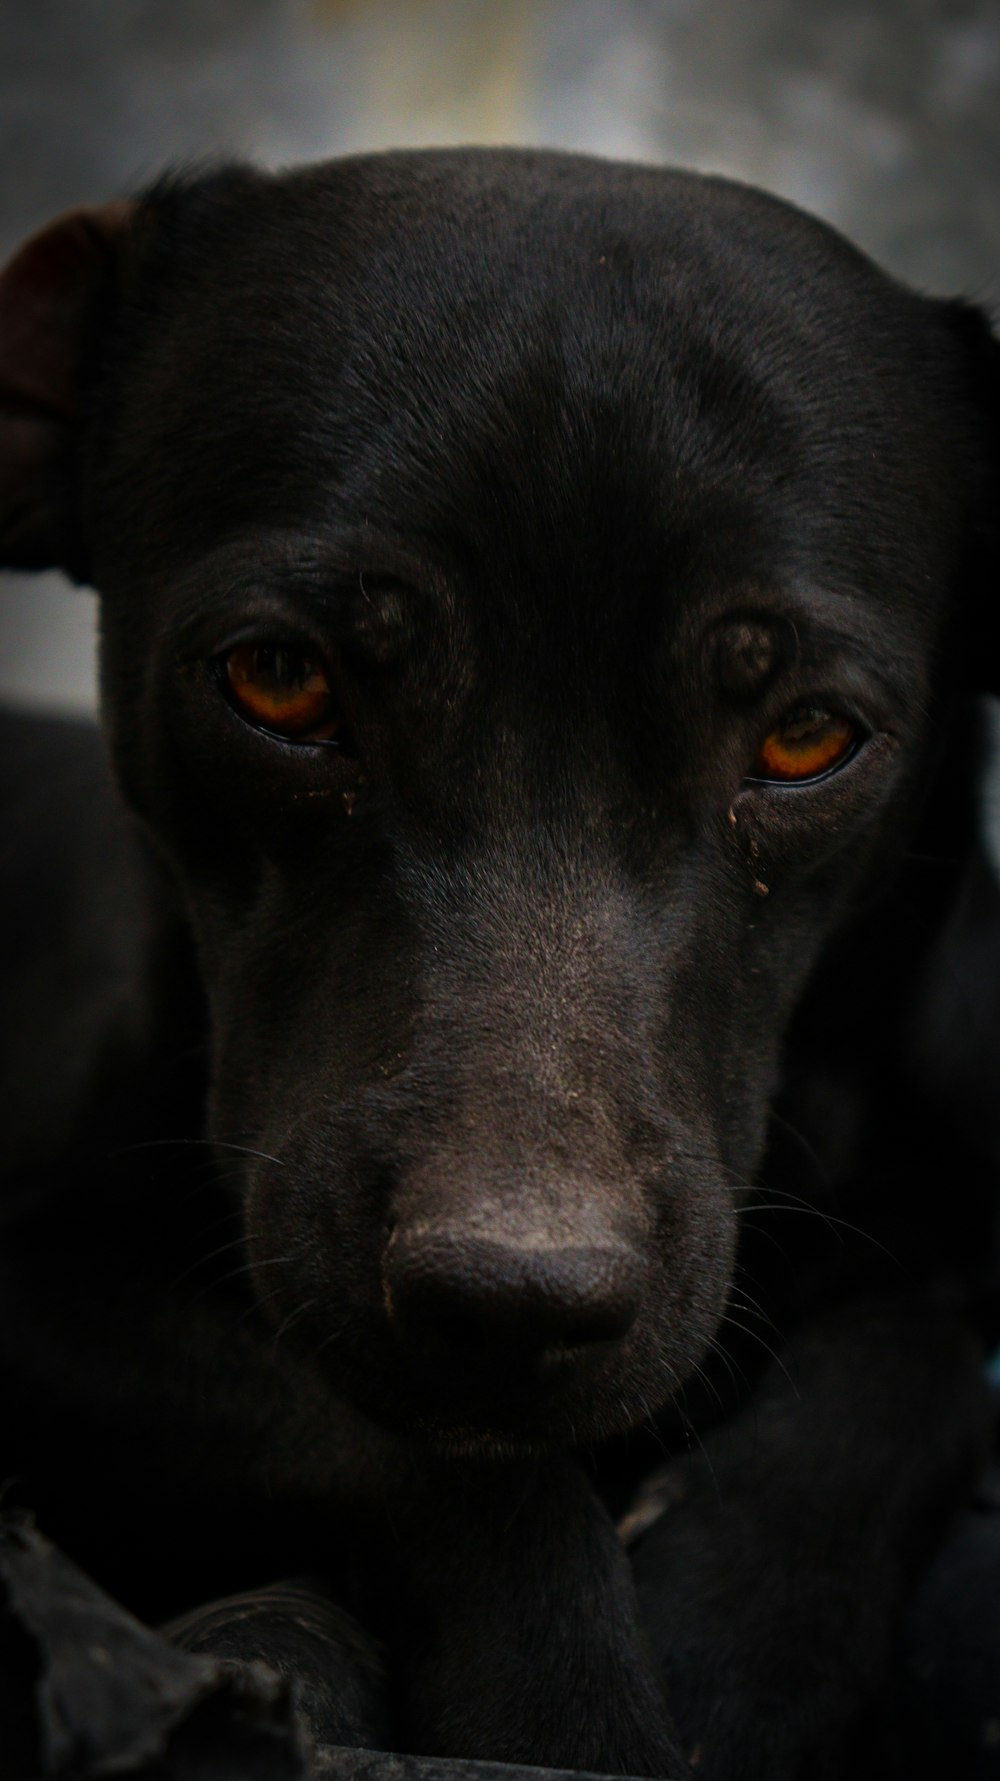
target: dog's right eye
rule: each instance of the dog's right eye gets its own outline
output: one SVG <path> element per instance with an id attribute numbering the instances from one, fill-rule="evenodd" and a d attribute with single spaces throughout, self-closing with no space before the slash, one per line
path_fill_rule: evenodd
<path id="1" fill-rule="evenodd" d="M 252 726 L 284 740 L 311 743 L 335 743 L 339 714 L 325 664 L 308 646 L 292 641 L 267 639 L 239 643 L 216 660 L 221 685 L 232 707 Z"/>

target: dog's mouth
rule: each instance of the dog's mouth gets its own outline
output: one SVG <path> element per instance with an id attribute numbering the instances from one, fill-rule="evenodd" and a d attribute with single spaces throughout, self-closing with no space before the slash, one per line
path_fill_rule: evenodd
<path id="1" fill-rule="evenodd" d="M 674 1396 L 685 1376 L 697 1366 L 704 1346 L 673 1364 L 664 1363 L 662 1339 L 640 1319 L 623 1339 L 581 1344 L 554 1344 L 539 1352 L 514 1343 L 485 1351 L 481 1345 L 453 1340 L 447 1353 L 403 1339 L 384 1323 L 361 1319 L 343 1340 L 323 1343 L 318 1361 L 331 1389 L 381 1426 L 447 1454 L 493 1459 L 523 1457 L 601 1442 L 646 1420 Z M 315 1354 L 317 1345 L 304 1320 L 290 1334 L 289 1341 L 303 1340 Z"/>
<path id="2" fill-rule="evenodd" d="M 505 1376 L 498 1371 L 424 1381 L 403 1368 L 396 1378 L 372 1389 L 352 1390 L 354 1401 L 378 1420 L 443 1452 L 498 1458 L 540 1453 L 599 1441 L 636 1424 L 650 1406 L 648 1392 L 631 1390 L 627 1369 L 609 1359 L 604 1366 L 588 1364 L 586 1380 L 575 1367 L 512 1367 Z M 662 1402 L 670 1395 L 666 1386 L 657 1395 Z M 564 1370 L 571 1378 L 559 1377 Z"/>

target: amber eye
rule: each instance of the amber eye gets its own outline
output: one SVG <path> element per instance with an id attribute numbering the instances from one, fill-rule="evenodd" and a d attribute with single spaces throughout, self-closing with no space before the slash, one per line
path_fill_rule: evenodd
<path id="1" fill-rule="evenodd" d="M 232 704 L 249 723 L 291 741 L 319 742 L 333 740 L 339 715 L 334 706 L 333 694 L 323 661 L 306 647 L 293 642 L 266 640 L 243 643 L 231 649 L 218 661 L 223 683 Z"/>
<path id="2" fill-rule="evenodd" d="M 845 761 L 853 751 L 859 739 L 857 727 L 846 717 L 817 706 L 803 706 L 792 710 L 764 740 L 755 762 L 752 777 L 758 780 L 788 783 L 809 781 L 820 778 Z"/>

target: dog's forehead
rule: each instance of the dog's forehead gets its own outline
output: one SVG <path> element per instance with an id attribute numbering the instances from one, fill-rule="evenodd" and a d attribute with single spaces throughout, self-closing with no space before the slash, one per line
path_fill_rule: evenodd
<path id="1" fill-rule="evenodd" d="M 888 567 L 895 599 L 908 582 L 917 601 L 949 530 L 938 509 L 949 498 L 940 431 L 917 370 L 927 359 L 925 308 L 830 231 L 779 202 L 723 181 L 556 156 L 489 152 L 361 158 L 275 179 L 223 183 L 179 204 L 164 295 L 140 294 L 158 318 L 140 340 L 136 376 L 121 398 L 129 453 L 118 483 L 134 483 L 134 505 L 162 511 L 162 533 L 194 551 L 248 522 L 392 531 L 533 574 L 628 565 L 639 575 L 702 556 L 705 574 L 724 580 L 797 575 L 882 592 Z"/>

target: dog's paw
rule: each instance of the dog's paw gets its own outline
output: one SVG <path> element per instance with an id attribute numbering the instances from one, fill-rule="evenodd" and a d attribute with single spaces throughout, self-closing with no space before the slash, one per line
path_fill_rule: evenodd
<path id="1" fill-rule="evenodd" d="M 732 1505 L 733 1514 L 710 1514 L 705 1503 L 675 1503 L 642 1538 L 633 1556 L 645 1626 L 691 1769 L 703 1781 L 861 1781 L 879 1742 L 878 1709 L 889 1653 L 885 1592 L 873 1577 L 871 1600 L 862 1600 L 857 1578 L 826 1569 L 819 1554 L 802 1551 L 799 1564 L 758 1547 L 751 1503 Z"/>
<path id="2" fill-rule="evenodd" d="M 982 1383 L 978 1346 L 962 1320 L 927 1296 L 907 1295 L 856 1303 L 805 1326 L 739 1416 L 713 1431 L 701 1452 L 675 1461 L 634 1508 L 627 1527 L 643 1623 L 686 1750 L 696 1773 L 717 1781 L 854 1781 L 885 1772 L 883 1717 L 901 1611 L 953 1513 L 971 1490 L 987 1454 L 995 1412 Z"/>

